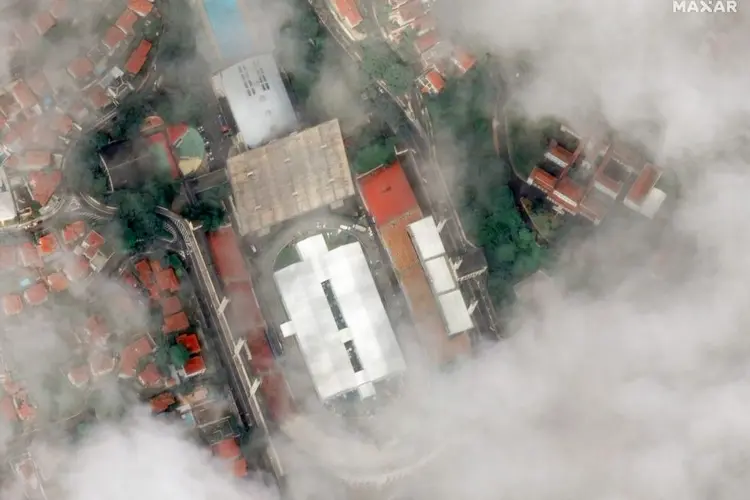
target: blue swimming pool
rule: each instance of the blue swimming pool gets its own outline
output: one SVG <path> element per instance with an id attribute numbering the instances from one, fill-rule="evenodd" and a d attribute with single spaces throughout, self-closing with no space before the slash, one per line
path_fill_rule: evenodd
<path id="1" fill-rule="evenodd" d="M 221 57 L 228 61 L 235 61 L 245 58 L 254 50 L 251 36 L 237 2 L 242 0 L 203 0 L 204 7 L 208 17 L 215 38 L 219 47 Z"/>

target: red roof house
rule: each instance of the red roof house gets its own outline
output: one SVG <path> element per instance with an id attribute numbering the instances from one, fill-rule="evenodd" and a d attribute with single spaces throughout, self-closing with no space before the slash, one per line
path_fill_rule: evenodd
<path id="1" fill-rule="evenodd" d="M 162 384 L 163 378 L 161 373 L 155 363 L 150 363 L 145 366 L 143 370 L 139 372 L 137 377 L 139 382 L 146 388 L 153 388 L 158 386 Z"/>
<path id="2" fill-rule="evenodd" d="M 57 170 L 51 171 L 36 171 L 29 173 L 28 182 L 31 188 L 32 195 L 33 199 L 43 206 L 47 205 L 54 194 L 57 188 L 62 181 L 62 171 Z"/>
<path id="3" fill-rule="evenodd" d="M 141 17 L 147 16 L 153 9 L 153 4 L 148 0 L 128 0 L 128 8 Z"/>
<path id="4" fill-rule="evenodd" d="M 420 54 L 428 50 L 434 46 L 439 42 L 439 38 L 436 31 L 431 31 L 427 33 L 418 37 L 417 38 L 414 43 L 416 49 Z"/>
<path id="5" fill-rule="evenodd" d="M 175 396 L 170 392 L 165 392 L 151 398 L 150 402 L 151 408 L 154 413 L 161 413 L 167 410 L 171 406 L 176 403 Z"/>
<path id="6" fill-rule="evenodd" d="M 162 308 L 162 314 L 165 316 L 170 316 L 179 312 L 182 310 L 182 305 L 179 297 L 175 296 L 167 296 L 169 297 L 164 297 L 160 300 L 160 304 Z"/>
<path id="7" fill-rule="evenodd" d="M 174 269 L 172 267 L 159 271 L 156 275 L 156 281 L 157 285 L 161 291 L 166 291 L 175 292 L 179 291 L 180 287 L 180 283 L 175 273 Z"/>
<path id="8" fill-rule="evenodd" d="M 58 248 L 58 243 L 57 238 L 54 233 L 48 233 L 40 238 L 37 246 L 38 252 L 41 257 L 46 257 L 56 252 Z"/>
<path id="9" fill-rule="evenodd" d="M 69 285 L 69 281 L 65 274 L 61 272 L 54 272 L 46 277 L 47 285 L 51 291 L 55 292 L 59 292 L 63 291 L 67 289 Z"/>
<path id="10" fill-rule="evenodd" d="M 118 27 L 113 25 L 106 31 L 105 35 L 102 40 L 102 43 L 107 50 L 111 53 L 114 52 L 127 37 L 126 33 Z"/>
<path id="11" fill-rule="evenodd" d="M 40 35 L 45 35 L 56 23 L 55 19 L 49 11 L 41 11 L 36 15 L 34 19 L 33 24 L 35 28 Z"/>
<path id="12" fill-rule="evenodd" d="M 399 162 L 397 161 L 390 165 L 380 167 L 358 178 L 360 194 L 377 227 L 383 225 L 418 207 L 416 198 Z"/>
<path id="13" fill-rule="evenodd" d="M 233 460 L 238 458 L 242 455 L 238 444 L 235 438 L 228 438 L 216 443 L 212 447 L 213 454 L 218 458 L 229 460 Z"/>
<path id="14" fill-rule="evenodd" d="M 346 25 L 350 28 L 356 28 L 363 20 L 362 16 L 359 10 L 355 0 L 335 0 L 334 5 L 335 8 L 340 17 L 345 21 Z"/>
<path id="15" fill-rule="evenodd" d="M 90 316 L 87 320 L 84 326 L 84 333 L 89 341 L 100 344 L 104 343 L 111 333 L 105 321 L 99 316 Z"/>
<path id="16" fill-rule="evenodd" d="M 146 335 L 142 337 L 125 347 L 120 354 L 121 363 L 120 366 L 120 377 L 127 378 L 131 378 L 135 376 L 139 360 L 144 356 L 151 354 L 154 349 L 153 343 L 150 337 Z"/>
<path id="17" fill-rule="evenodd" d="M 200 355 L 196 355 L 198 356 L 191 357 L 186 363 L 183 368 L 186 376 L 190 377 L 204 373 L 206 369 L 205 363 L 203 357 Z"/>
<path id="18" fill-rule="evenodd" d="M 19 105 L 23 109 L 28 109 L 38 104 L 38 100 L 25 81 L 19 79 L 13 86 L 11 92 Z"/>
<path id="19" fill-rule="evenodd" d="M 7 271 L 13 269 L 17 266 L 18 258 L 18 248 L 14 245 L 5 245 L 0 247 L 0 271 Z"/>
<path id="20" fill-rule="evenodd" d="M 20 295 L 14 294 L 10 294 L 3 297 L 3 309 L 6 316 L 11 316 L 19 314 L 23 309 L 23 303 Z"/>
<path id="21" fill-rule="evenodd" d="M 85 90 L 85 94 L 87 98 L 89 103 L 95 110 L 99 110 L 104 108 L 112 104 L 112 100 L 107 94 L 105 90 L 99 85 L 94 85 Z"/>
<path id="22" fill-rule="evenodd" d="M 63 243 L 67 245 L 70 245 L 78 241 L 85 234 L 86 228 L 86 223 L 83 221 L 75 221 L 65 226 L 62 233 Z"/>
<path id="23" fill-rule="evenodd" d="M 25 242 L 19 246 L 20 259 L 22 266 L 27 267 L 33 267 L 40 268 L 44 266 L 42 259 L 41 259 L 37 250 L 31 242 Z"/>
<path id="24" fill-rule="evenodd" d="M 134 34 L 133 26 L 138 20 L 138 16 L 133 11 L 129 9 L 125 9 L 116 22 L 115 25 L 121 29 L 125 33 L 130 35 Z"/>
<path id="25" fill-rule="evenodd" d="M 177 343 L 181 345 L 187 349 L 190 354 L 196 354 L 201 351 L 201 347 L 199 339 L 196 333 L 187 333 L 185 334 L 178 335 L 176 339 Z"/>
<path id="26" fill-rule="evenodd" d="M 165 334 L 168 334 L 182 331 L 188 329 L 190 325 L 187 315 L 183 312 L 179 312 L 170 316 L 165 317 L 163 327 L 162 329 Z"/>
<path id="27" fill-rule="evenodd" d="M 93 64 L 87 57 L 77 57 L 68 65 L 67 70 L 68 74 L 73 78 L 78 81 L 88 78 L 93 74 L 94 68 Z"/>
<path id="28" fill-rule="evenodd" d="M 124 66 L 126 72 L 133 74 L 137 74 L 142 70 L 152 46 L 150 42 L 146 40 L 142 40 L 136 49 L 131 54 Z"/>
<path id="29" fill-rule="evenodd" d="M 73 368 L 67 372 L 67 377 L 68 379 L 73 386 L 80 388 L 86 385 L 90 380 L 90 374 L 88 366 L 84 365 Z"/>
<path id="30" fill-rule="evenodd" d="M 135 264 L 135 269 L 139 279 L 146 287 L 150 286 L 153 282 L 153 275 L 151 267 L 147 259 L 143 259 Z"/>
<path id="31" fill-rule="evenodd" d="M 43 303 L 47 300 L 48 296 L 48 292 L 46 287 L 44 283 L 39 282 L 35 284 L 23 291 L 24 298 L 29 305 L 34 306 L 39 305 Z"/>
<path id="32" fill-rule="evenodd" d="M 111 352 L 105 351 L 95 351 L 89 355 L 89 366 L 91 373 L 95 378 L 111 373 L 114 369 L 116 365 L 116 358 Z"/>

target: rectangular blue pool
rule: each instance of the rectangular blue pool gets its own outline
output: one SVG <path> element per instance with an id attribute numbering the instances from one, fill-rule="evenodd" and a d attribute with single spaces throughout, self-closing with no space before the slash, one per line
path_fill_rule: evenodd
<path id="1" fill-rule="evenodd" d="M 249 28 L 244 21 L 243 14 L 237 4 L 237 0 L 203 0 L 203 4 L 215 38 L 219 47 L 221 57 L 228 62 L 232 63 L 247 57 L 255 50 L 252 37 L 249 32 Z"/>

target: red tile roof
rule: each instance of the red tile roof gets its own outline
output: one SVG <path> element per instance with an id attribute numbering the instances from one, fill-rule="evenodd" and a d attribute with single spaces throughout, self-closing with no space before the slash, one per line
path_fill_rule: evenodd
<path id="1" fill-rule="evenodd" d="M 188 329 L 190 325 L 189 321 L 185 312 L 181 312 L 168 316 L 164 318 L 164 323 L 162 329 L 165 334 L 173 333 L 181 331 Z"/>
<path id="2" fill-rule="evenodd" d="M 166 131 L 170 144 L 174 145 L 176 143 L 189 131 L 189 126 L 186 124 L 177 124 L 175 125 L 171 125 L 167 127 Z"/>
<path id="3" fill-rule="evenodd" d="M 355 0 L 335 0 L 334 5 L 339 15 L 345 19 L 349 26 L 354 27 L 358 26 L 363 20 L 362 16 L 358 8 Z"/>
<path id="4" fill-rule="evenodd" d="M 190 333 L 188 334 L 184 334 L 178 335 L 176 339 L 177 343 L 183 346 L 187 349 L 190 354 L 196 354 L 201 351 L 201 347 L 199 339 L 196 333 Z"/>
<path id="5" fill-rule="evenodd" d="M 57 251 L 58 247 L 58 242 L 57 238 L 54 233 L 49 233 L 40 237 L 37 248 L 39 253 L 41 257 L 47 256 Z"/>
<path id="6" fill-rule="evenodd" d="M 536 166 L 531 172 L 529 179 L 534 186 L 540 189 L 546 193 L 550 193 L 554 188 L 557 181 L 557 178 L 542 169 Z"/>
<path id="7" fill-rule="evenodd" d="M 34 306 L 39 305 L 43 303 L 47 300 L 48 296 L 48 292 L 46 287 L 44 283 L 36 283 L 25 290 L 23 293 L 25 299 L 28 304 Z"/>
<path id="8" fill-rule="evenodd" d="M 214 456 L 222 459 L 231 460 L 237 459 L 242 455 L 238 444 L 235 438 L 227 438 L 213 445 L 212 449 Z"/>
<path id="9" fill-rule="evenodd" d="M 74 368 L 68 371 L 67 377 L 71 384 L 79 388 L 87 384 L 90 380 L 90 374 L 88 366 L 83 365 Z"/>
<path id="10" fill-rule="evenodd" d="M 106 32 L 102 42 L 107 49 L 112 50 L 116 48 L 125 40 L 127 36 L 124 31 L 117 27 L 113 25 Z"/>
<path id="11" fill-rule="evenodd" d="M 564 177 L 557 183 L 555 190 L 548 195 L 550 199 L 559 205 L 574 213 L 577 211 L 579 203 L 585 193 L 585 189 L 576 183 L 568 177 Z"/>
<path id="12" fill-rule="evenodd" d="M 73 130 L 74 126 L 74 121 L 69 115 L 61 113 L 56 113 L 52 119 L 52 126 L 57 132 L 63 136 L 67 136 Z"/>
<path id="13" fill-rule="evenodd" d="M 27 47 L 33 44 L 39 40 L 40 36 L 36 29 L 31 23 L 23 22 L 18 25 L 14 31 L 16 36 L 21 43 L 23 45 Z"/>
<path id="14" fill-rule="evenodd" d="M 13 294 L 3 296 L 3 309 L 6 316 L 10 316 L 19 314 L 23 309 L 23 303 L 20 295 Z"/>
<path id="15" fill-rule="evenodd" d="M 548 149 L 547 153 L 548 153 L 557 158 L 563 162 L 567 165 L 570 165 L 575 154 L 571 152 L 558 145 L 553 143 Z"/>
<path id="16" fill-rule="evenodd" d="M 117 20 L 115 24 L 118 27 L 123 31 L 128 34 L 134 34 L 133 26 L 138 20 L 138 16 L 132 11 L 126 8 Z"/>
<path id="17" fill-rule="evenodd" d="M 64 272 L 69 279 L 75 282 L 88 277 L 91 272 L 90 267 L 86 259 L 82 256 L 75 256 L 65 262 L 64 268 Z"/>
<path id="18" fill-rule="evenodd" d="M 120 356 L 121 361 L 120 368 L 120 376 L 129 378 L 135 376 L 139 360 L 144 356 L 151 354 L 154 349 L 151 339 L 147 336 L 143 336 L 127 346 L 121 351 Z"/>
<path id="19" fill-rule="evenodd" d="M 128 8 L 140 16 L 144 17 L 150 13 L 153 9 L 152 3 L 148 0 L 128 0 Z"/>
<path id="20" fill-rule="evenodd" d="M 204 372 L 206 368 L 204 360 L 201 355 L 197 355 L 190 358 L 187 362 L 183 368 L 184 371 L 187 376 L 191 376 L 199 374 Z"/>
<path id="21" fill-rule="evenodd" d="M 218 275 L 225 284 L 240 281 L 248 280 L 249 277 L 245 262 L 239 248 L 239 243 L 234 232 L 231 227 L 224 227 L 207 235 L 209 245 L 214 264 Z"/>
<path id="22" fill-rule="evenodd" d="M 416 49 L 419 53 L 423 53 L 434 46 L 439 42 L 439 38 L 436 31 L 433 30 L 420 36 L 415 40 L 414 44 Z"/>
<path id="23" fill-rule="evenodd" d="M 63 291 L 67 289 L 69 285 L 69 281 L 67 277 L 61 272 L 55 272 L 49 275 L 48 275 L 46 279 L 49 289 L 54 292 L 59 292 Z"/>
<path id="24" fill-rule="evenodd" d="M 93 376 L 98 377 L 112 372 L 116 365 L 116 359 L 112 353 L 107 351 L 95 351 L 89 355 L 89 367 Z"/>
<path id="25" fill-rule="evenodd" d="M 161 271 L 156 274 L 156 281 L 157 285 L 161 291 L 166 291 L 175 292 L 179 291 L 180 287 L 180 283 L 175 273 L 174 269 L 170 267 Z"/>
<path id="26" fill-rule="evenodd" d="M 52 161 L 52 154 L 48 151 L 26 151 L 23 155 L 22 163 L 27 167 L 34 168 L 41 168 L 46 167 L 51 165 Z"/>
<path id="27" fill-rule="evenodd" d="M 62 180 L 62 171 L 59 170 L 49 171 L 50 172 L 40 171 L 31 172 L 28 179 L 30 184 L 33 198 L 35 200 L 43 206 L 47 204 L 55 192 Z"/>
<path id="28" fill-rule="evenodd" d="M 88 58 L 84 57 L 77 57 L 68 65 L 67 70 L 68 72 L 74 79 L 79 80 L 83 79 L 93 74 L 94 68 L 93 64 Z"/>
<path id="29" fill-rule="evenodd" d="M 470 54 L 466 51 L 460 48 L 455 48 L 453 58 L 456 65 L 460 71 L 464 73 L 476 65 L 477 59 Z"/>
<path id="30" fill-rule="evenodd" d="M 112 102 L 111 98 L 107 95 L 105 90 L 101 86 L 97 85 L 92 85 L 94 86 L 89 87 L 85 92 L 87 98 L 92 107 L 98 110 L 103 108 L 111 104 Z"/>
<path id="31" fill-rule="evenodd" d="M 632 203 L 639 204 L 643 201 L 650 190 L 652 189 L 659 177 L 659 172 L 655 166 L 648 163 L 640 173 L 638 177 L 629 190 L 626 198 Z"/>
<path id="32" fill-rule="evenodd" d="M 55 19 L 49 11 L 40 11 L 35 17 L 33 22 L 34 26 L 39 34 L 42 35 L 46 34 L 56 23 Z"/>
<path id="33" fill-rule="evenodd" d="M 19 246 L 19 249 L 21 265 L 25 267 L 33 267 L 40 268 L 44 266 L 44 264 L 37 251 L 37 250 L 31 242 L 25 242 Z"/>
<path id="34" fill-rule="evenodd" d="M 88 247 L 93 247 L 98 249 L 100 247 L 105 243 L 105 239 L 101 234 L 93 230 L 89 232 L 84 241 L 84 245 Z"/>
<path id="35" fill-rule="evenodd" d="M 80 220 L 71 223 L 65 226 L 62 233 L 63 239 L 63 243 L 67 245 L 74 243 L 80 239 L 84 234 L 86 230 L 86 225 L 85 221 Z"/>
<path id="36" fill-rule="evenodd" d="M 36 415 L 36 411 L 34 407 L 29 403 L 28 399 L 28 395 L 24 393 L 18 393 L 14 399 L 17 414 L 20 420 L 25 421 L 34 419 Z"/>
<path id="37" fill-rule="evenodd" d="M 146 286 L 150 285 L 153 281 L 153 275 L 151 267 L 147 259 L 142 259 L 135 264 L 135 269 L 139 279 Z"/>
<path id="38" fill-rule="evenodd" d="M 248 473 L 248 464 L 246 459 L 242 458 L 241 459 L 235 460 L 232 467 L 234 476 L 239 478 L 246 477 Z"/>
<path id="39" fill-rule="evenodd" d="M 422 219 L 424 214 L 419 210 L 415 210 L 385 226 L 380 226 L 378 229 L 382 242 L 389 256 L 393 267 L 397 274 L 401 271 L 411 268 L 416 265 L 419 265 L 419 259 L 407 229 L 407 225 Z"/>
<path id="40" fill-rule="evenodd" d="M 146 40 L 142 40 L 136 49 L 131 54 L 124 66 L 126 72 L 133 74 L 139 73 L 143 67 L 145 63 L 152 46 L 150 42 Z"/>
<path id="41" fill-rule="evenodd" d="M 0 271 L 7 271 L 13 269 L 17 266 L 18 260 L 18 248 L 14 245 L 5 245 L 0 247 Z"/>
<path id="42" fill-rule="evenodd" d="M 358 178 L 359 192 L 368 211 L 372 216 L 377 226 L 384 225 L 408 212 L 418 209 L 418 204 L 413 191 L 398 161 L 390 165 L 380 167 Z"/>
<path id="43" fill-rule="evenodd" d="M 432 87 L 433 90 L 438 93 L 442 91 L 445 85 L 445 82 L 442 76 L 435 70 L 431 70 L 426 73 L 425 77 Z"/>
<path id="44" fill-rule="evenodd" d="M 169 296 L 161 299 L 160 302 L 162 310 L 162 314 L 165 316 L 169 316 L 178 312 L 182 310 L 182 305 L 179 297 L 175 296 Z"/>
<path id="45" fill-rule="evenodd" d="M 175 396 L 170 392 L 164 392 L 153 397 L 150 401 L 151 408 L 154 413 L 161 413 L 165 411 L 172 405 L 176 403 Z"/>
<path id="46" fill-rule="evenodd" d="M 394 11 L 394 15 L 400 17 L 402 24 L 406 24 L 416 19 L 425 14 L 425 10 L 420 0 L 409 0 Z"/>
<path id="47" fill-rule="evenodd" d="M 137 376 L 138 380 L 144 387 L 151 388 L 161 385 L 163 378 L 161 373 L 155 363 L 150 363 L 143 368 L 143 369 Z"/>
<path id="48" fill-rule="evenodd" d="M 14 98 L 22 109 L 28 109 L 38 104 L 38 100 L 25 81 L 19 80 L 14 85 L 11 91 Z"/>

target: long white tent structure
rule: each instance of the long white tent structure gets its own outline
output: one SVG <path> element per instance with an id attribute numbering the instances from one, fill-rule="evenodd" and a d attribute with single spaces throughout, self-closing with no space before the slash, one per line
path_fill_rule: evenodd
<path id="1" fill-rule="evenodd" d="M 295 335 L 319 396 L 324 401 L 356 389 L 363 398 L 371 396 L 375 393 L 374 383 L 403 371 L 405 367 L 404 358 L 385 310 L 360 243 L 346 244 L 329 251 L 321 234 L 299 242 L 296 249 L 303 260 L 275 272 L 275 279 L 290 320 L 281 327 L 285 336 Z"/>
<path id="2" fill-rule="evenodd" d="M 449 260 L 433 217 L 429 216 L 410 224 L 408 229 L 422 265 L 428 277 L 433 292 L 437 299 L 448 334 L 453 335 L 470 330 L 474 327 L 472 319 L 456 279 L 455 273 Z"/>

